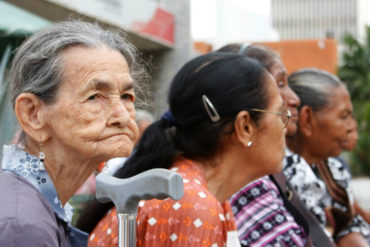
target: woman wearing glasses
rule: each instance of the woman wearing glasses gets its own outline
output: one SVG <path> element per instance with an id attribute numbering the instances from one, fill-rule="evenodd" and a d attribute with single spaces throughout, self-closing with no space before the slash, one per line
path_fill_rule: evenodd
<path id="1" fill-rule="evenodd" d="M 289 84 L 302 101 L 299 110 L 298 130 L 295 135 L 287 137 L 287 144 L 290 150 L 284 162 L 284 172 L 286 176 L 298 192 L 300 198 L 305 205 L 317 218 L 321 225 L 334 240 L 338 246 L 368 246 L 366 239 L 369 235 L 369 225 L 359 216 L 354 214 L 353 205 L 353 199 L 349 187 L 350 174 L 337 159 L 329 158 L 338 156 L 342 150 L 342 143 L 348 138 L 348 134 L 351 128 L 351 123 L 352 106 L 349 94 L 344 84 L 340 82 L 338 78 L 326 72 L 316 69 L 304 69 L 291 74 L 288 79 Z"/>
<path id="2" fill-rule="evenodd" d="M 259 62 L 242 56 L 226 53 L 212 53 L 196 58 L 184 65 L 174 78 L 169 93 L 169 109 L 160 120 L 148 127 L 141 140 L 134 155 L 117 174 L 120 177 L 129 177 L 146 170 L 160 167 L 175 170 L 183 176 L 185 193 L 182 199 L 176 202 L 169 199 L 164 201 L 152 200 L 143 202 L 139 207 L 137 222 L 137 245 L 154 247 L 165 246 L 240 246 L 233 215 L 227 199 L 247 183 L 267 174 L 278 172 L 282 169 L 281 162 L 284 156 L 286 125 L 290 116 L 280 96 L 275 80 Z M 117 222 L 114 210 L 103 218 L 91 234 L 89 246 L 114 246 L 117 240 Z"/>
<path id="3" fill-rule="evenodd" d="M 230 201 L 235 218 L 239 236 L 242 246 L 270 246 L 280 245 L 291 246 L 305 246 L 308 241 L 308 224 L 302 214 L 297 211 L 290 201 L 281 190 L 286 187 L 285 182 L 283 173 L 279 179 L 275 179 L 275 175 L 265 176 L 247 184 L 232 196 L 229 201 Z M 279 89 L 280 94 L 287 107 L 292 112 L 292 118 L 288 122 L 286 135 L 293 135 L 297 129 L 297 118 L 298 108 L 300 101 L 297 95 L 292 91 L 287 82 L 287 73 L 286 69 L 278 55 L 268 48 L 260 45 L 244 44 L 229 44 L 219 49 L 219 51 L 230 52 L 246 56 L 257 60 L 261 62 L 274 78 Z"/>

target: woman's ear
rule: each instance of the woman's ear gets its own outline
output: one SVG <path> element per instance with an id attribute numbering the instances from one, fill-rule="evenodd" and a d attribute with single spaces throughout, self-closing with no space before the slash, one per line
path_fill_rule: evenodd
<path id="1" fill-rule="evenodd" d="M 38 142 L 45 142 L 49 138 L 49 134 L 46 129 L 46 123 L 42 109 L 42 103 L 40 99 L 35 95 L 31 93 L 21 93 L 17 98 L 15 104 L 15 114 L 22 129 L 28 137 L 30 137 Z"/>
<path id="2" fill-rule="evenodd" d="M 310 137 L 311 136 L 313 132 L 314 114 L 313 109 L 308 106 L 304 105 L 299 112 L 298 122 L 299 128 L 304 135 L 308 137 Z"/>
<path id="3" fill-rule="evenodd" d="M 236 138 L 242 145 L 242 146 L 246 148 L 250 147 L 252 139 L 253 134 L 255 131 L 255 126 L 253 121 L 252 120 L 248 111 L 240 111 L 237 115 L 234 124 L 234 126 Z"/>

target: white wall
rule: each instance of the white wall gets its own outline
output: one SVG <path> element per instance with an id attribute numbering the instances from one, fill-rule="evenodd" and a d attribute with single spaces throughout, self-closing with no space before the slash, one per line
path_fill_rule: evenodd
<path id="1" fill-rule="evenodd" d="M 358 0 L 358 26 L 357 28 L 359 36 L 359 39 L 363 41 L 366 37 L 364 36 L 366 35 L 365 31 L 365 27 L 366 25 L 370 25 L 370 4 L 369 0 Z"/>
<path id="2" fill-rule="evenodd" d="M 191 0 L 192 19 L 191 22 L 192 32 L 192 36 L 195 41 L 204 41 L 212 44 L 216 49 L 228 43 L 238 42 L 259 41 L 274 41 L 278 40 L 278 33 L 273 29 L 270 14 L 270 0 Z"/>

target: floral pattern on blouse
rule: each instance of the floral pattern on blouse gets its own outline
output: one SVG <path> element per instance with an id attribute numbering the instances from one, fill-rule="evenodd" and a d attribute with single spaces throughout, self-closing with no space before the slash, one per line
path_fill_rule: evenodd
<path id="1" fill-rule="evenodd" d="M 346 207 L 336 202 L 332 199 L 322 178 L 320 177 L 315 164 L 311 166 L 306 162 L 304 158 L 288 150 L 284 162 L 284 173 L 297 192 L 298 195 L 307 208 L 316 216 L 320 224 L 326 232 L 329 237 L 331 237 L 331 235 L 325 228 L 327 224 L 327 219 L 325 213 L 325 209 L 329 207 L 335 207 L 347 211 Z M 350 189 L 349 183 L 351 178 L 351 176 L 349 172 L 340 161 L 334 158 L 330 158 L 327 160 L 328 166 L 336 182 L 346 190 L 351 201 L 353 202 L 353 195 Z M 338 234 L 337 240 L 351 232 L 361 233 L 366 239 L 369 239 L 370 231 L 369 225 L 365 222 L 361 216 L 355 215 L 347 228 Z"/>
<path id="2" fill-rule="evenodd" d="M 170 199 L 158 200 L 141 201 L 138 208 L 137 225 L 137 247 L 159 247 L 163 246 L 180 247 L 200 246 L 205 247 L 233 247 L 240 246 L 233 215 L 230 206 L 228 202 L 221 203 L 216 198 L 208 189 L 202 169 L 193 161 L 185 159 L 181 159 L 175 163 L 172 169 L 182 175 L 184 183 L 184 196 L 178 202 Z M 118 239 L 118 225 L 116 211 L 115 209 L 109 212 L 96 227 L 90 236 L 89 241 L 89 247 L 101 246 L 117 247 Z"/>

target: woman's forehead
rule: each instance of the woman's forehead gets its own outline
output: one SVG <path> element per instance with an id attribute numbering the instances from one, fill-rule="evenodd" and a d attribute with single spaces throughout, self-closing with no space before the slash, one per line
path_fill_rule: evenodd
<path id="1" fill-rule="evenodd" d="M 282 77 L 286 77 L 287 75 L 287 71 L 281 60 L 277 58 L 276 57 L 273 61 L 272 65 L 270 67 L 270 72 L 275 78 Z"/>

